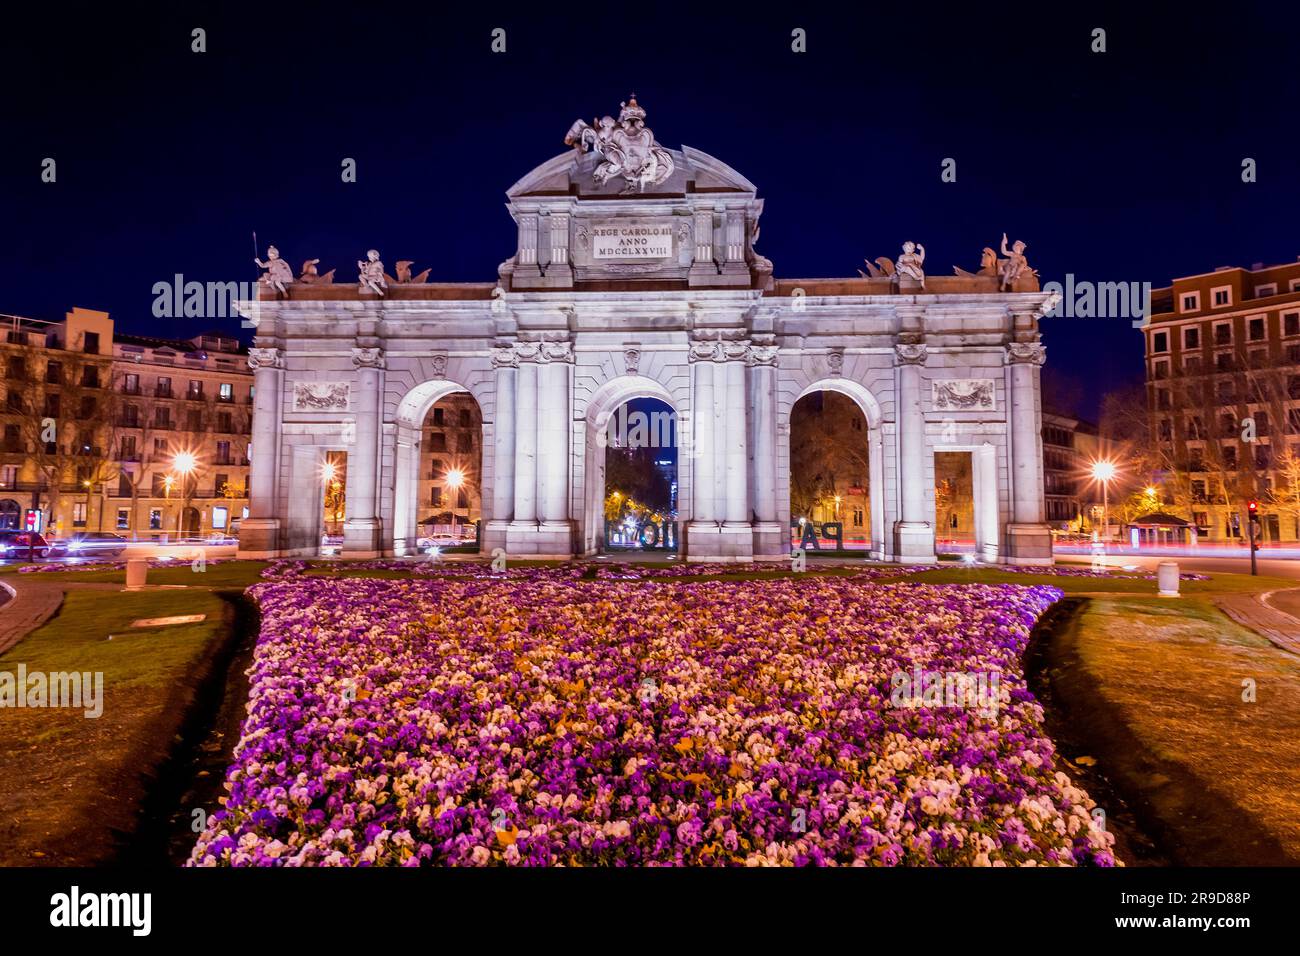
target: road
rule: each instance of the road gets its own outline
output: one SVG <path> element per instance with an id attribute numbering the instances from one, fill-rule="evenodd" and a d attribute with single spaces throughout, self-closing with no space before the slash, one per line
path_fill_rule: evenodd
<path id="1" fill-rule="evenodd" d="M 1202 547 L 1202 553 L 1190 555 L 1183 551 L 1139 551 L 1130 553 L 1109 549 L 1103 560 L 1109 566 L 1136 566 L 1153 571 L 1160 562 L 1168 560 L 1177 562 L 1181 570 L 1195 572 L 1224 572 L 1250 574 L 1249 552 L 1237 553 Z M 1257 556 L 1258 574 L 1300 580 L 1300 552 L 1288 550 L 1279 552 L 1261 550 Z M 1056 550 L 1057 561 L 1090 563 L 1093 556 L 1087 548 L 1063 548 L 1058 546 Z M 1293 557 L 1284 557 L 1280 555 L 1296 555 Z"/>

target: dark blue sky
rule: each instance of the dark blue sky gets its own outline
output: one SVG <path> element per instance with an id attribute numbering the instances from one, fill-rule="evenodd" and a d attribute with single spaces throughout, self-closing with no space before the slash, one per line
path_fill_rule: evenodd
<path id="1" fill-rule="evenodd" d="M 1054 5 L 861 5 L 853 11 L 733 6 L 727 16 L 684 4 L 636 14 L 627 6 L 570 5 L 542 14 L 428 10 L 426 5 L 321 5 L 225 3 L 7 9 L 0 54 L 5 70 L 0 186 L 0 312 L 55 319 L 73 305 L 107 309 L 126 331 L 183 336 L 213 323 L 154 320 L 152 286 L 178 272 L 197 280 L 252 280 L 251 233 L 278 246 L 293 266 L 316 255 L 348 281 L 368 246 L 448 281 L 490 280 L 514 244 L 503 191 L 533 166 L 563 151 L 562 138 L 572 119 L 608 113 L 634 89 L 660 142 L 692 145 L 728 162 L 757 184 L 767 202 L 759 250 L 773 260 L 778 277 L 853 275 L 864 257 L 895 256 L 905 237 L 926 243 L 930 272 L 977 267 L 980 250 L 1007 232 L 1030 243 L 1029 259 L 1044 277 L 1157 283 L 1224 264 L 1291 261 L 1300 251 L 1297 22 L 1277 9 L 1238 3 L 1205 15 L 1190 7 L 1144 12 L 1137 3 L 1060 13 Z M 1089 413 L 1103 391 L 1141 376 L 1140 338 L 1125 319 L 1045 321 L 1050 374 Z M 1239 165 L 1246 155 L 1259 161 L 1259 182 L 1242 184 Z M 47 155 L 58 160 L 58 183 L 40 183 L 40 163 Z M 206 28 L 208 53 L 190 53 L 190 29 Z M 790 30 L 808 30 L 808 53 L 790 53 Z M 1091 29 L 1107 29 L 1108 53 L 1089 52 Z M 358 160 L 358 183 L 340 182 L 342 158 Z M 958 182 L 940 183 L 940 161 L 957 159 Z M 507 30 L 507 54 L 490 53 L 490 31 Z"/>

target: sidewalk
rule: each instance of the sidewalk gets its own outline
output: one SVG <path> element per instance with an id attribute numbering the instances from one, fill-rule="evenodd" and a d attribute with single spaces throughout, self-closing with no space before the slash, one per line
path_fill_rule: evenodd
<path id="1" fill-rule="evenodd" d="M 1288 589 L 1260 594 L 1238 594 L 1218 596 L 1214 598 L 1216 606 L 1236 622 L 1257 632 L 1279 647 L 1300 656 L 1300 620 L 1285 611 L 1283 607 L 1300 611 L 1300 589 Z"/>

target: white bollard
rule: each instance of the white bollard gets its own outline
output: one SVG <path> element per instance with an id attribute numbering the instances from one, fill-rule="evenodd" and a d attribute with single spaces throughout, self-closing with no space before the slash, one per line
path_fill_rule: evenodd
<path id="1" fill-rule="evenodd" d="M 1158 564 L 1157 572 L 1158 590 L 1159 597 L 1178 597 L 1180 584 L 1179 567 L 1175 561 L 1163 561 Z"/>
<path id="2" fill-rule="evenodd" d="M 126 577 L 126 590 L 133 591 L 142 589 L 146 583 L 148 567 L 148 558 L 131 558 L 127 560 Z"/>

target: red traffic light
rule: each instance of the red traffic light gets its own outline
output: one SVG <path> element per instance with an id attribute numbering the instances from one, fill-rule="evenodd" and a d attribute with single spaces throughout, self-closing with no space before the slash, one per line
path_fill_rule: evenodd
<path id="1" fill-rule="evenodd" d="M 1257 514 L 1258 510 L 1258 502 L 1252 499 L 1248 501 L 1248 510 L 1249 514 L 1253 516 Z"/>

